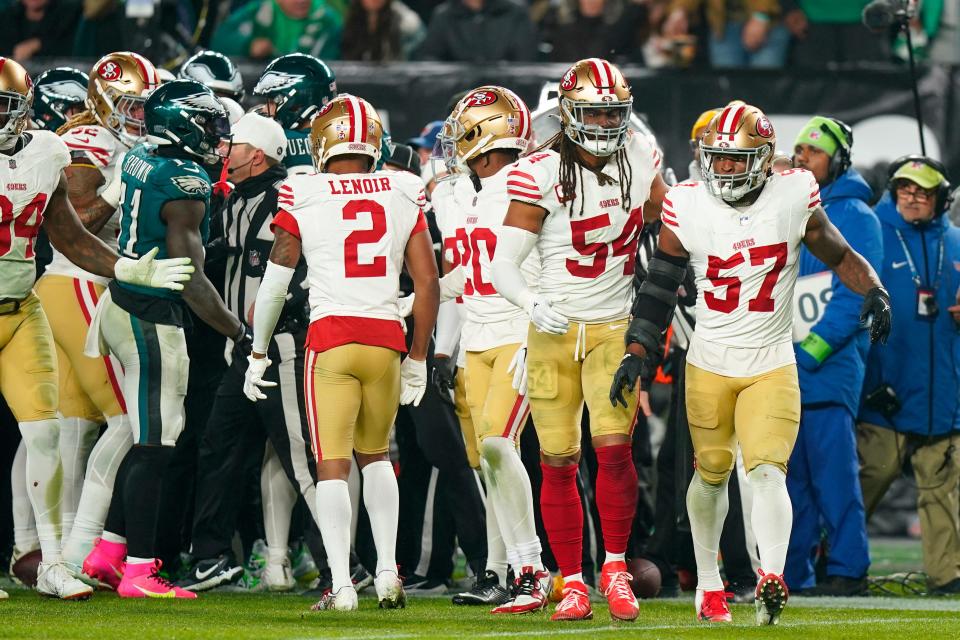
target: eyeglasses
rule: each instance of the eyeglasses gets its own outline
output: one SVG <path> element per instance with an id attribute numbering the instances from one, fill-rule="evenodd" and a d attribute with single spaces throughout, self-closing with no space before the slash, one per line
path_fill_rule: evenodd
<path id="1" fill-rule="evenodd" d="M 896 192 L 899 197 L 903 197 L 905 199 L 909 198 L 919 203 L 925 203 L 933 199 L 936 193 L 919 188 L 915 188 L 911 189 L 906 187 L 899 187 Z"/>

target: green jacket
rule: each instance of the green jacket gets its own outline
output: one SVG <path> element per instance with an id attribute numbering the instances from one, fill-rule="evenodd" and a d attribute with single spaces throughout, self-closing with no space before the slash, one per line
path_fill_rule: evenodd
<path id="1" fill-rule="evenodd" d="M 706 4 L 706 18 L 712 32 L 719 37 L 724 33 L 727 22 L 731 20 L 738 21 L 744 21 L 754 13 L 763 13 L 774 19 L 780 16 L 780 0 L 743 0 L 739 2 L 730 2 L 726 0 L 672 0 L 670 10 L 683 9 L 686 14 L 692 18 L 697 16 L 701 5 Z M 740 5 L 738 9 L 728 14 L 728 7 Z"/>
<path id="2" fill-rule="evenodd" d="M 296 20 L 288 17 L 280 9 L 275 0 L 253 0 L 230 15 L 215 32 L 210 48 L 229 56 L 249 56 L 251 41 L 260 38 L 268 38 L 274 45 L 273 57 L 297 52 L 310 54 L 326 60 L 339 58 L 342 19 L 338 12 L 323 0 L 313 0 L 310 15 L 304 19 Z"/>
<path id="3" fill-rule="evenodd" d="M 811 23 L 835 23 L 839 24 L 860 23 L 863 8 L 868 4 L 870 0 L 798 0 L 798 4 Z"/>

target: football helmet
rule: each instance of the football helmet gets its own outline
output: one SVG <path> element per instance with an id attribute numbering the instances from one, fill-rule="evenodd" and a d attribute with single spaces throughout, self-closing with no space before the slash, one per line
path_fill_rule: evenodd
<path id="1" fill-rule="evenodd" d="M 198 81 L 212 89 L 217 96 L 229 98 L 240 103 L 244 96 L 244 88 L 241 75 L 237 67 L 229 58 L 218 52 L 212 51 L 202 51 L 195 54 L 184 62 L 179 71 L 178 78 Z"/>
<path id="2" fill-rule="evenodd" d="M 380 117 L 372 105 L 364 99 L 348 94 L 341 94 L 322 107 L 313 120 L 310 135 L 311 148 L 315 167 L 320 172 L 332 157 L 345 154 L 358 154 L 370 157 L 373 161 L 371 166 L 375 166 L 379 160 L 383 135 L 383 130 Z"/>
<path id="3" fill-rule="evenodd" d="M 103 57 L 95 63 L 90 74 L 86 104 L 99 124 L 110 130 L 122 141 L 129 146 L 136 144 L 144 134 L 144 121 L 143 110 L 146 97 L 161 84 L 161 79 L 154 65 L 143 56 L 132 52 L 114 52 Z"/>
<path id="4" fill-rule="evenodd" d="M 57 67 L 43 72 L 36 79 L 34 84 L 33 123 L 39 129 L 56 131 L 63 126 L 71 115 L 70 109 L 84 109 L 89 81 L 89 76 L 82 71 L 69 67 Z"/>
<path id="5" fill-rule="evenodd" d="M 29 114 L 33 96 L 33 83 L 25 68 L 11 58 L 0 57 L 0 148 L 8 148 L 25 129 L 29 121 Z"/>
<path id="6" fill-rule="evenodd" d="M 310 122 L 319 109 L 330 102 L 337 94 L 336 83 L 334 73 L 325 63 L 310 55 L 299 53 L 293 53 L 275 59 L 265 69 L 254 88 L 253 94 L 274 102 L 274 111 L 272 115 L 285 129 L 298 129 Z"/>
<path id="7" fill-rule="evenodd" d="M 221 141 L 230 136 L 230 127 L 226 109 L 210 88 L 198 82 L 190 80 L 175 80 L 163 84 L 148 97 L 144 106 L 144 117 L 147 141 L 159 145 L 173 145 L 206 164 L 216 164 L 221 158 L 217 151 Z"/>
<path id="8" fill-rule="evenodd" d="M 707 126 L 699 144 L 701 172 L 710 192 L 726 202 L 734 202 L 762 186 L 770 174 L 776 141 L 774 129 L 769 120 L 759 108 L 738 101 L 728 105 L 715 116 Z M 715 171 L 713 163 L 716 156 L 729 156 L 747 160 L 744 172 L 721 174 Z"/>
<path id="9" fill-rule="evenodd" d="M 626 144 L 633 101 L 630 88 L 620 70 L 614 65 L 600 58 L 589 58 L 577 62 L 564 74 L 559 84 L 559 104 L 563 131 L 568 138 L 591 154 L 600 157 L 612 155 Z M 606 115 L 605 123 L 597 118 Z"/>
<path id="10" fill-rule="evenodd" d="M 445 166 L 448 172 L 465 172 L 467 162 L 487 152 L 497 149 L 510 149 L 525 152 L 529 147 L 532 130 L 530 113 L 525 103 L 514 93 L 508 89 L 490 85 L 474 89 L 461 99 L 445 122 L 438 138 Z"/>

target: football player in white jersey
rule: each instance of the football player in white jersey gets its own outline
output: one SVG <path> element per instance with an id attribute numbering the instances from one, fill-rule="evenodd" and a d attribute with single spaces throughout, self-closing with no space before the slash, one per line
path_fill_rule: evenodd
<path id="1" fill-rule="evenodd" d="M 383 132 L 380 117 L 368 101 L 343 93 L 322 108 L 313 121 L 310 137 L 317 173 L 290 177 L 281 186 L 274 223 L 275 240 L 255 303 L 253 352 L 249 359 L 245 391 L 252 401 L 265 397 L 259 387 L 276 386 L 262 378 L 269 361 L 265 355 L 300 254 L 306 259 L 311 313 L 307 341 L 305 396 L 313 450 L 318 459 L 317 512 L 323 514 L 319 524 L 333 580 L 332 590 L 315 605 L 314 609 L 356 610 L 357 595 L 350 578 L 351 505 L 347 482 L 354 454 L 364 476 L 363 494 L 378 555 L 375 585 L 381 609 L 404 607 L 405 597 L 395 561 L 399 500 L 396 478 L 388 454 L 390 432 L 399 403 L 418 405 L 426 387 L 426 355 L 437 312 L 439 293 L 436 263 L 422 207 L 426 204 L 421 181 L 415 176 L 401 172 L 371 175 L 379 156 Z M 407 351 L 398 308 L 399 276 L 405 262 L 418 293 L 413 308 L 415 327 L 409 354 L 401 363 L 400 353 Z"/>
<path id="2" fill-rule="evenodd" d="M 72 263 L 98 276 L 143 285 L 180 289 L 192 270 L 189 259 L 153 260 L 153 252 L 136 261 L 121 257 L 84 228 L 70 203 L 64 170 L 70 163 L 69 150 L 60 138 L 48 131 L 25 132 L 33 96 L 32 83 L 23 67 L 9 58 L 0 58 L 0 180 L 5 187 L 0 196 L 0 211 L 4 212 L 0 226 L 0 363 L 5 371 L 0 388 L 20 426 L 26 446 L 27 489 L 34 512 L 43 559 L 38 574 L 37 590 L 46 595 L 63 598 L 87 598 L 93 590 L 75 578 L 63 562 L 60 543 L 60 521 L 61 501 L 60 480 L 58 371 L 56 349 L 45 312 L 32 289 L 35 280 L 34 241 L 42 223 L 53 245 L 58 246 Z"/>
<path id="3" fill-rule="evenodd" d="M 769 121 L 757 107 L 733 102 L 712 119 L 699 145 L 704 181 L 676 184 L 664 198 L 659 245 L 633 308 L 633 319 L 627 334 L 627 350 L 609 394 L 612 405 L 654 365 L 661 333 L 668 325 L 677 301 L 677 289 L 689 260 L 695 272 L 698 295 L 696 310 L 697 324 L 687 352 L 686 404 L 697 470 L 687 492 L 687 504 L 698 569 L 696 608 L 698 620 L 729 623 L 731 618 L 717 564 L 718 545 L 728 505 L 727 480 L 734 465 L 738 441 L 753 494 L 752 524 L 758 544 L 761 569 L 756 594 L 757 624 L 777 624 L 789 594 L 782 577 L 792 522 L 792 511 L 785 481 L 786 468 L 799 427 L 800 393 L 792 343 L 792 302 L 801 242 L 836 273 L 847 287 L 864 297 L 863 320 L 871 323 L 871 341 L 885 340 L 890 328 L 890 299 L 869 263 L 851 249 L 828 219 L 820 203 L 818 186 L 812 174 L 799 168 L 772 174 L 770 166 L 775 152 L 775 133 Z"/>
<path id="4" fill-rule="evenodd" d="M 510 202 L 493 261 L 493 283 L 501 295 L 526 311 L 531 320 L 527 341 L 528 396 L 541 448 L 543 478 L 541 505 L 544 524 L 565 582 L 564 596 L 552 618 L 556 620 L 578 620 L 593 617 L 581 571 L 583 514 L 576 483 L 581 441 L 580 419 L 584 401 L 589 409 L 591 434 L 598 461 L 596 493 L 606 552 L 600 582 L 614 619 L 634 620 L 640 611 L 629 584 L 625 553 L 637 502 L 637 477 L 631 454 L 631 435 L 640 407 L 647 411 L 645 394 L 633 393 L 622 408 L 607 404 L 609 384 L 619 362 L 633 298 L 632 281 L 637 241 L 644 219 L 656 220 L 667 187 L 658 172 L 660 158 L 651 140 L 628 129 L 633 97 L 621 71 L 605 60 L 591 58 L 573 64 L 559 83 L 562 130 L 540 150 L 521 159 L 508 173 L 507 188 Z M 538 291 L 528 286 L 519 266 L 535 246 L 542 263 Z"/>
<path id="5" fill-rule="evenodd" d="M 103 528 L 119 463 L 133 443 L 122 392 L 122 368 L 113 356 L 94 359 L 83 354 L 87 330 L 108 281 L 73 265 L 55 246 L 52 259 L 35 289 L 50 323 L 57 349 L 60 382 L 61 456 L 63 464 L 63 550 L 65 562 L 80 567 Z M 68 120 L 59 132 L 71 153 L 71 163 L 66 169 L 68 195 L 83 225 L 114 249 L 119 231 L 118 187 L 120 174 L 117 168 L 126 151 L 143 136 L 143 105 L 147 94 L 159 85 L 159 77 L 151 61 L 133 52 L 115 52 L 102 57 L 91 69 L 85 110 Z M 97 440 L 101 422 L 108 423 L 103 437 Z"/>
<path id="6" fill-rule="evenodd" d="M 458 250 L 455 259 L 466 275 L 458 292 L 462 296 L 465 319 L 459 346 L 466 355 L 464 387 L 487 493 L 488 572 L 482 585 L 478 575 L 478 587 L 488 586 L 493 579 L 505 587 L 506 562 L 516 567 L 516 597 L 494 609 L 493 613 L 524 613 L 544 608 L 548 599 L 540 580 L 547 577 L 540 559 L 541 545 L 536 533 L 530 481 L 518 452 L 519 439 L 529 411 L 529 402 L 519 381 L 514 389 L 514 373 L 522 377 L 529 318 L 525 311 L 499 295 L 492 283 L 491 263 L 496 251 L 498 232 L 509 203 L 508 172 L 529 145 L 531 130 L 529 109 L 511 90 L 495 86 L 484 86 L 468 92 L 445 123 L 439 139 L 447 169 L 456 179 L 441 181 L 431 196 L 446 240 L 451 235 Z M 539 255 L 533 250 L 520 266 L 527 286 L 536 290 L 540 267 Z M 490 548 L 500 538 L 507 554 L 501 567 L 491 567 L 491 559 L 496 555 Z"/>

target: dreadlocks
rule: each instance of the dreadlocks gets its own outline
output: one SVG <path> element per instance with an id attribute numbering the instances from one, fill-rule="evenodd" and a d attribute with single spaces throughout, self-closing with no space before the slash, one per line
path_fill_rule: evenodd
<path id="1" fill-rule="evenodd" d="M 65 134 L 74 127 L 98 124 L 93 112 L 88 109 L 72 116 L 58 129 L 56 133 L 61 136 Z"/>
<path id="2" fill-rule="evenodd" d="M 603 173 L 601 169 L 593 169 L 584 165 L 577 156 L 576 145 L 562 130 L 542 144 L 536 151 L 550 149 L 557 152 L 560 157 L 559 171 L 560 187 L 565 198 L 570 194 L 576 194 L 577 184 L 583 182 L 583 173 L 584 169 L 594 174 L 600 186 L 605 186 L 616 182 L 620 185 L 621 195 L 621 205 L 624 211 L 629 212 L 631 208 L 632 167 L 627 158 L 626 148 L 621 148 L 614 154 L 617 165 L 618 175 L 617 181 Z M 584 216 L 585 199 L 581 198 L 579 215 Z M 570 196 L 569 203 L 571 214 L 574 198 Z"/>

